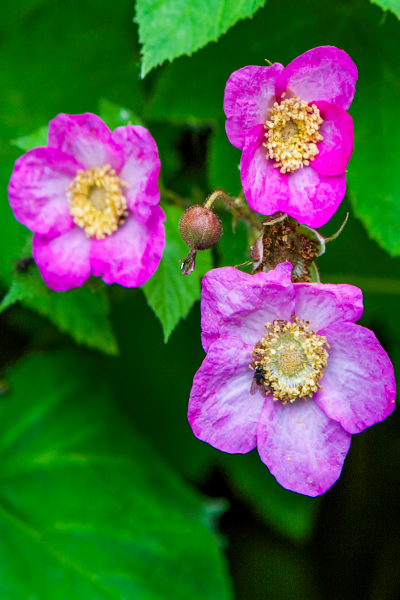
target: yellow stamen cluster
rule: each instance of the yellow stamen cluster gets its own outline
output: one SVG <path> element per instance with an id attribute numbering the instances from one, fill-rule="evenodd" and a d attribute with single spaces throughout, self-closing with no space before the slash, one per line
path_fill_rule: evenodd
<path id="1" fill-rule="evenodd" d="M 252 352 L 253 359 L 249 367 L 253 369 L 259 368 L 264 380 L 265 393 L 273 392 L 273 401 L 282 400 L 283 404 L 295 402 L 296 398 L 310 397 L 323 388 L 318 382 L 323 377 L 328 358 L 328 353 L 326 348 L 330 348 L 325 336 L 318 335 L 310 329 L 310 323 L 292 316 L 292 322 L 279 320 L 265 324 L 266 332 L 264 338 L 257 342 Z"/>
<path id="2" fill-rule="evenodd" d="M 102 167 L 83 170 L 78 170 L 76 176 L 67 189 L 67 195 L 70 213 L 73 217 L 75 224 L 84 229 L 87 237 L 95 237 L 100 240 L 111 234 L 123 224 L 128 213 L 126 200 L 122 192 L 122 187 L 130 187 L 117 176 L 114 170 L 108 164 Z"/>
<path id="3" fill-rule="evenodd" d="M 322 140 L 323 136 L 318 131 L 320 126 L 323 122 L 319 110 L 315 104 L 310 107 L 307 102 L 300 100 L 297 96 L 282 101 L 279 105 L 276 101 L 273 107 L 269 109 L 270 120 L 266 121 L 265 125 L 267 142 L 263 144 L 268 149 L 267 159 L 275 159 L 274 168 L 280 168 L 281 173 L 292 172 L 303 166 L 308 166 L 319 152 L 316 143 Z"/>

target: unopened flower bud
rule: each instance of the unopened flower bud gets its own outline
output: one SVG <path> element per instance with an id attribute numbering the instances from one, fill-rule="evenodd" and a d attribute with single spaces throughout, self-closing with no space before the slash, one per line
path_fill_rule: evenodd
<path id="1" fill-rule="evenodd" d="M 192 250 L 205 250 L 214 246 L 220 238 L 222 233 L 221 223 L 218 217 L 212 210 L 200 205 L 194 205 L 185 211 L 180 220 L 179 225 L 179 229 L 182 237 Z"/>
<path id="2" fill-rule="evenodd" d="M 195 267 L 195 261 L 198 250 L 204 250 L 209 249 L 215 245 L 221 237 L 222 231 L 221 223 L 218 217 L 209 206 L 194 205 L 185 211 L 180 220 L 179 224 L 179 228 L 181 235 L 184 240 L 190 247 L 190 251 L 186 258 L 182 260 L 181 270 L 183 275 L 191 273 Z"/>

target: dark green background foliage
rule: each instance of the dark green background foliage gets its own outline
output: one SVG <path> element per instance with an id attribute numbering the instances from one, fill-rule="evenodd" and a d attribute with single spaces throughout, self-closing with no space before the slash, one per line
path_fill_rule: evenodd
<path id="1" fill-rule="evenodd" d="M 249 230 L 240 220 L 232 232 L 232 217 L 217 203 L 225 233 L 214 251 L 199 255 L 196 273 L 182 279 L 178 261 L 188 250 L 176 232 L 179 215 L 189 204 L 200 203 L 216 187 L 238 195 L 240 152 L 226 141 L 222 105 L 225 83 L 231 72 L 248 64 L 264 65 L 264 58 L 285 64 L 313 46 L 332 44 L 347 50 L 360 69 L 356 96 L 350 111 L 355 123 L 355 151 L 348 168 L 348 193 L 339 211 L 321 231 L 330 236 L 351 212 L 345 230 L 318 261 L 323 282 L 350 282 L 363 288 L 365 308 L 361 324 L 373 329 L 400 372 L 400 180 L 398 164 L 400 153 L 400 42 L 399 1 L 378 1 L 388 12 L 364 0 L 331 2 L 312 0 L 279 2 L 263 1 L 138 0 L 136 8 L 131 0 L 16 0 L 3 5 L 0 26 L 0 293 L 0 559 L 0 600 L 229 600 L 343 599 L 394 600 L 400 596 L 400 439 L 397 414 L 354 438 L 339 482 L 319 500 L 305 497 L 281 489 L 254 452 L 244 456 L 223 454 L 194 438 L 185 416 L 192 379 L 201 362 L 199 294 L 201 277 L 213 266 L 242 264 L 248 257 Z M 147 125 L 158 144 L 162 165 L 162 200 L 167 216 L 167 246 L 158 272 L 140 291 L 108 286 L 93 278 L 85 287 L 60 294 L 47 290 L 34 264 L 21 273 L 15 269 L 19 260 L 30 255 L 30 235 L 15 219 L 8 206 L 6 188 L 16 157 L 44 141 L 48 121 L 60 112 L 79 113 L 88 111 L 99 113 L 112 129 L 129 121 Z"/>

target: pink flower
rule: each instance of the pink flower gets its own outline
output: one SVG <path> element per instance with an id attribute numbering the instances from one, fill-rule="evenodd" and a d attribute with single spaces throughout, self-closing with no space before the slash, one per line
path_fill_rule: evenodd
<path id="1" fill-rule="evenodd" d="M 160 165 L 156 144 L 148 131 L 140 126 L 119 127 L 112 133 L 100 118 L 90 112 L 80 115 L 60 114 L 49 123 L 48 145 L 30 150 L 16 161 L 8 189 L 10 204 L 16 218 L 33 232 L 33 255 L 45 283 L 54 291 L 63 291 L 83 285 L 90 275 L 102 276 L 104 282 L 110 284 L 115 282 L 128 288 L 143 285 L 156 271 L 164 249 L 165 235 L 163 223 L 165 216 L 158 204 L 160 196 L 157 181 Z"/>
<path id="2" fill-rule="evenodd" d="M 270 215 L 278 211 L 286 212 L 300 222 L 313 227 L 320 227 L 328 221 L 337 209 L 345 194 L 346 182 L 346 167 L 353 150 L 353 122 L 347 111 L 354 96 L 357 77 L 357 68 L 346 52 L 334 47 L 322 46 L 308 51 L 294 60 L 285 68 L 278 62 L 269 67 L 247 66 L 233 73 L 227 82 L 224 100 L 224 110 L 227 117 L 226 130 L 230 143 L 243 150 L 241 162 L 241 178 L 245 194 L 250 206 L 257 212 Z"/>
<path id="3" fill-rule="evenodd" d="M 212 270 L 204 278 L 201 304 L 202 316 L 202 342 L 207 355 L 195 376 L 189 404 L 188 418 L 194 433 L 198 438 L 227 453 L 247 453 L 257 446 L 260 457 L 280 484 L 288 489 L 311 496 L 316 496 L 328 490 L 340 476 L 343 463 L 350 446 L 351 436 L 384 419 L 395 409 L 395 385 L 393 368 L 387 355 L 371 331 L 355 324 L 362 314 L 362 294 L 358 288 L 348 285 L 292 283 L 290 277 L 291 267 L 288 262 L 267 273 L 261 272 L 253 276 L 228 267 Z"/>

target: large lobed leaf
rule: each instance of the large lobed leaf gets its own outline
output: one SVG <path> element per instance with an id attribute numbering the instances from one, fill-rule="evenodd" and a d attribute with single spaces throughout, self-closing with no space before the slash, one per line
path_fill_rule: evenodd
<path id="1" fill-rule="evenodd" d="M 179 232 L 178 224 L 183 211 L 173 206 L 163 206 L 167 218 L 166 225 L 166 243 L 162 259 L 156 272 L 143 288 L 147 301 L 161 322 L 163 328 L 165 342 L 167 342 L 170 335 L 180 320 L 186 317 L 195 301 L 200 298 L 200 281 L 207 271 L 212 268 L 212 264 L 210 251 L 200 251 L 197 255 L 195 272 L 182 277 L 179 261 L 187 255 L 189 248 L 182 239 Z"/>
<path id="2" fill-rule="evenodd" d="M 264 5 L 265 0 L 137 0 L 135 19 L 139 26 L 139 40 L 143 44 L 142 78 L 153 68 L 167 60 L 171 61 L 176 57 L 187 54 L 189 55 L 210 42 L 215 41 L 239 20 L 249 17 L 259 8 Z"/>
<path id="3" fill-rule="evenodd" d="M 0 596 L 8 600 L 34 599 L 39 600 L 155 600 L 225 600 L 231 597 L 224 566 L 215 538 L 210 530 L 215 509 L 188 489 L 169 468 L 121 417 L 114 407 L 109 387 L 88 357 L 64 353 L 50 356 L 32 356 L 20 365 L 10 377 L 10 392 L 1 399 L 0 411 Z"/>

